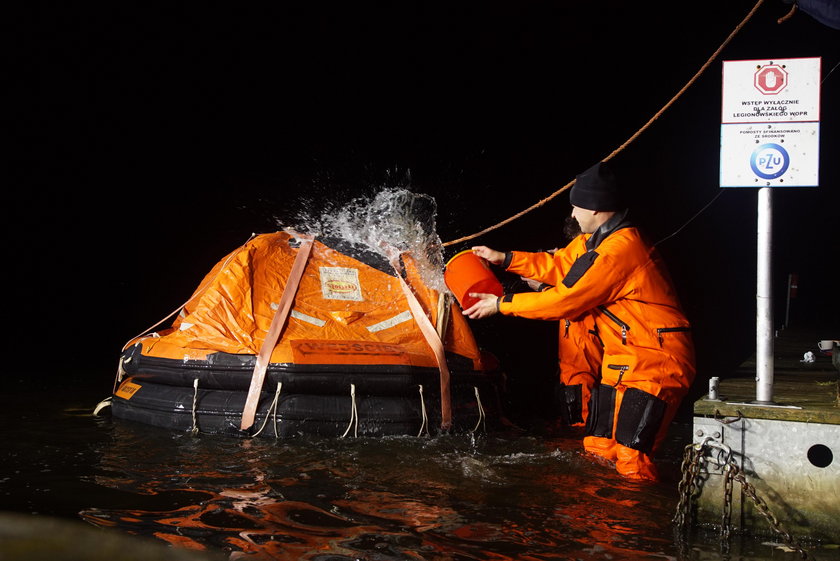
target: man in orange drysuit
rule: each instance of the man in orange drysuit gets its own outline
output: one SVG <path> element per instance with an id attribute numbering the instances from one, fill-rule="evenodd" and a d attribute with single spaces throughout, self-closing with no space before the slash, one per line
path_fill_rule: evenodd
<path id="1" fill-rule="evenodd" d="M 571 191 L 572 217 L 577 220 L 583 233 L 553 255 L 515 251 L 504 253 L 482 246 L 472 248 L 476 254 L 509 271 L 554 286 L 541 292 L 508 294 L 500 297 L 490 294 L 472 294 L 480 300 L 462 312 L 472 319 L 488 317 L 496 313 L 545 320 L 591 316 L 603 345 L 600 383 L 591 391 L 584 449 L 614 462 L 618 472 L 631 478 L 656 480 L 658 475 L 651 456 L 667 435 L 668 427 L 696 375 L 694 348 L 688 321 L 683 313 L 669 275 L 658 253 L 627 220 L 627 210 L 621 202 L 615 177 L 603 162 L 578 175 Z"/>
<path id="2" fill-rule="evenodd" d="M 559 385 L 557 395 L 560 405 L 560 412 L 563 419 L 569 426 L 584 426 L 588 418 L 589 403 L 593 387 L 600 382 L 600 366 L 602 362 L 603 349 L 595 329 L 594 317 L 588 314 L 575 321 L 566 318 L 562 319 L 559 324 L 558 353 Z"/>
<path id="3" fill-rule="evenodd" d="M 573 321 L 568 318 L 559 319 L 558 348 L 558 377 L 555 389 L 555 404 L 561 418 L 566 425 L 578 427 L 585 426 L 588 415 L 588 407 L 592 389 L 600 380 L 600 366 L 602 361 L 603 347 L 597 334 L 593 317 L 588 313 Z M 578 237 L 581 232 L 576 220 L 568 217 L 564 231 L 570 240 Z M 554 287 L 549 284 L 522 277 L 532 290 L 543 291 Z M 548 252 L 553 255 L 557 252 L 557 248 Z"/>

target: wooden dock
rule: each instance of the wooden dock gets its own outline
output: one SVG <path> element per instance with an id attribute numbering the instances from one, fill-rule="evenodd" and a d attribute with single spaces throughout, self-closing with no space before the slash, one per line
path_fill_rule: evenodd
<path id="1" fill-rule="evenodd" d="M 840 544 L 840 380 L 839 351 L 836 345 L 832 354 L 821 352 L 817 346 L 819 339 L 838 339 L 838 335 L 802 330 L 781 331 L 774 340 L 773 390 L 771 404 L 756 404 L 756 366 L 754 357 L 744 362 L 736 371 L 720 376 L 717 400 L 710 400 L 707 395 L 694 403 L 693 442 L 702 446 L 705 457 L 697 501 L 697 522 L 708 525 L 722 525 L 727 503 L 731 510 L 731 530 L 758 535 L 778 535 L 781 530 L 795 537 Z M 742 473 L 753 489 L 736 488 L 727 496 L 726 477 L 733 471 Z M 778 520 L 779 528 L 773 528 L 755 498 L 756 494 Z M 805 361 L 807 352 L 814 353 L 814 362 Z M 734 469 L 723 469 L 728 464 L 734 464 Z"/>
<path id="2" fill-rule="evenodd" d="M 815 423 L 840 424 L 840 394 L 838 390 L 838 380 L 840 373 L 836 365 L 838 357 L 820 352 L 816 345 L 820 339 L 833 338 L 826 334 L 807 330 L 782 330 L 774 340 L 774 375 L 773 398 L 775 405 L 770 407 L 751 404 L 756 398 L 756 365 L 754 356 L 742 363 L 738 369 L 721 377 L 719 389 L 719 402 L 703 398 L 694 403 L 694 416 L 709 416 L 735 417 L 740 414 L 746 417 Z M 802 362 L 806 352 L 815 353 L 814 363 Z"/>

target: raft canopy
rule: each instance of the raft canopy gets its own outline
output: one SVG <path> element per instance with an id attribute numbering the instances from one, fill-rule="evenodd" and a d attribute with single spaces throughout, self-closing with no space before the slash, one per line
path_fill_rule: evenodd
<path id="1" fill-rule="evenodd" d="M 291 311 L 270 357 L 270 364 L 290 366 L 325 365 L 382 365 L 437 368 L 435 356 L 417 323 L 394 267 L 383 257 L 371 251 L 333 240 L 315 239 L 293 300 Z M 127 343 L 124 350 L 133 354 L 187 362 L 212 360 L 214 354 L 255 356 L 260 352 L 286 286 L 300 240 L 291 232 L 276 232 L 256 236 L 220 260 L 205 277 L 169 328 L 138 337 Z M 438 329 L 448 358 L 477 371 L 488 369 L 488 357 L 482 354 L 464 317 L 459 313 L 451 313 L 453 304 L 448 294 L 431 288 L 420 276 L 411 254 L 402 254 L 399 259 L 399 271 L 432 324 Z"/>

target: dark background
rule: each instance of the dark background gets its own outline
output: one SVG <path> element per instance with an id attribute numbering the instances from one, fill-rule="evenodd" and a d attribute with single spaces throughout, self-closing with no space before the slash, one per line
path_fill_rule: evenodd
<path id="1" fill-rule="evenodd" d="M 752 1 L 735 0 L 721 3 L 695 3 L 678 11 L 668 2 L 395 2 L 194 4 L 30 5 L 8 19 L 9 90 L 10 180 L 6 183 L 8 314 L 10 369 L 20 381 L 70 376 L 99 383 L 107 393 L 122 345 L 180 306 L 215 262 L 256 232 L 273 231 L 308 212 L 370 194 L 386 186 L 402 186 L 436 198 L 438 232 L 444 243 L 489 227 L 548 196 L 631 137 L 688 82 L 751 10 Z M 774 189 L 773 264 L 777 324 L 781 326 L 788 310 L 785 295 L 788 274 L 799 274 L 798 296 L 790 308 L 790 325 L 824 330 L 825 338 L 840 338 L 837 287 L 839 69 L 840 32 L 801 11 L 780 25 L 789 5 L 768 0 L 701 76 L 651 127 L 612 160 L 628 189 L 634 218 L 656 241 L 679 232 L 660 244 L 696 330 L 701 380 L 726 373 L 755 349 L 756 189 L 719 189 L 721 60 L 823 57 L 820 187 Z M 521 401 L 540 391 L 553 366 L 554 325 L 508 318 L 473 323 L 480 340 L 503 359 L 516 381 Z M 562 219 L 571 211 L 566 193 L 516 221 L 466 244 L 447 247 L 449 255 L 476 242 L 503 249 L 541 249 L 563 244 Z"/>

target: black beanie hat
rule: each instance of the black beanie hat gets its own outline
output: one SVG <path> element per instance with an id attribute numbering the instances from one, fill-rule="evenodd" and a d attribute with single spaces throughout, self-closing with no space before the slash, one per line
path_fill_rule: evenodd
<path id="1" fill-rule="evenodd" d="M 577 176 L 570 193 L 570 202 L 573 206 L 594 211 L 617 211 L 623 209 L 624 205 L 618 192 L 617 182 L 613 173 L 604 162 L 599 162 Z"/>

